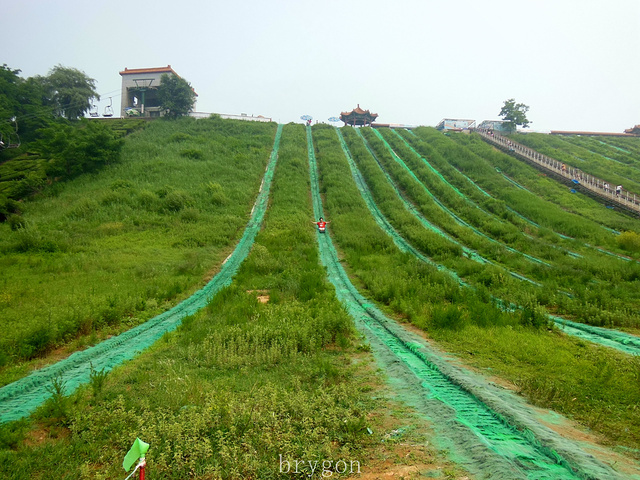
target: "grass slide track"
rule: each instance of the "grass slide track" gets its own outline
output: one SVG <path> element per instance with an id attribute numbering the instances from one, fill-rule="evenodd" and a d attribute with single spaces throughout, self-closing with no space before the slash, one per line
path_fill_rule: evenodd
<path id="1" fill-rule="evenodd" d="M 233 276 L 250 251 L 256 236 L 261 227 L 268 204 L 269 192 L 277 161 L 278 150 L 283 126 L 278 125 L 271 154 L 249 221 L 239 242 L 230 256 L 226 259 L 217 275 L 201 289 L 171 309 L 128 331 L 104 341 L 83 351 L 77 352 L 67 358 L 33 373 L 0 389 L 0 422 L 14 421 L 29 415 L 50 396 L 51 383 L 56 380 L 64 382 L 65 393 L 69 394 L 82 384 L 89 383 L 93 370 L 106 372 L 132 358 L 151 345 L 166 333 L 176 329 L 184 318 L 193 314 L 208 304 L 211 298 L 224 287 L 230 284 Z"/>
<path id="2" fill-rule="evenodd" d="M 425 192 L 437 205 L 459 225 L 470 229 L 476 234 L 493 243 L 502 247 L 515 254 L 521 255 L 531 262 L 550 267 L 551 265 L 539 259 L 508 246 L 485 234 L 459 217 L 440 201 L 415 174 L 407 165 L 393 150 L 387 141 L 377 130 L 373 130 L 374 134 L 382 141 L 396 163 L 402 167 L 422 188 Z M 367 149 L 376 161 L 396 190 L 399 191 L 373 151 L 369 143 L 359 131 L 357 133 L 362 139 Z M 535 283 L 530 280 L 510 272 L 514 276 L 520 279 Z M 449 182 L 443 182 L 449 186 Z"/>
<path id="3" fill-rule="evenodd" d="M 474 181 L 462 172 L 459 168 L 452 164 L 449 165 L 461 175 L 474 187 L 487 197 L 494 198 L 494 197 L 483 189 Z M 609 256 L 613 256 L 625 261 L 632 261 L 629 258 L 586 243 L 581 244 L 590 249 L 594 249 Z M 528 223 L 538 228 L 542 226 L 528 218 L 506 204 L 507 209 Z M 416 155 L 423 158 L 404 137 L 394 130 L 391 131 L 400 137 L 411 150 L 413 150 Z M 550 226 L 545 226 L 548 228 L 556 235 L 561 238 L 567 240 L 575 240 L 574 238 L 553 230 Z M 419 142 L 425 141 L 419 137 L 411 130 L 405 129 L 404 131 L 413 139 Z M 620 233 L 601 225 L 599 226 L 615 234 L 619 234 Z M 573 252 L 567 251 L 571 256 L 578 258 L 580 256 Z M 535 196 L 538 196 L 524 187 L 521 188 Z M 499 173 L 503 176 L 506 176 L 501 172 Z M 498 167 L 491 167 L 499 170 Z M 506 180 L 511 182 L 511 178 Z"/>
<path id="4" fill-rule="evenodd" d="M 555 433 L 538 423 L 528 409 L 517 397 L 486 382 L 480 377 L 453 366 L 419 337 L 407 331 L 382 313 L 353 286 L 341 265 L 329 234 L 317 234 L 321 259 L 338 296 L 354 319 L 356 326 L 366 336 L 377 359 L 385 368 L 391 382 L 398 387 L 399 393 L 432 422 L 440 437 L 447 438 L 453 452 L 471 470 L 492 479 L 572 479 L 621 478 L 615 472 Z M 315 218 L 323 215 L 313 141 L 310 126 L 307 131 L 312 197 Z"/>
<path id="5" fill-rule="evenodd" d="M 479 230 L 462 219 L 443 204 L 441 200 L 434 195 L 406 164 L 393 150 L 384 137 L 374 128 L 373 133 L 382 141 L 394 160 L 405 170 L 410 174 L 415 181 L 419 183 L 427 194 L 435 201 L 438 206 L 461 226 L 469 228 L 476 234 L 495 244 L 499 245 L 504 248 L 513 253 L 518 254 L 523 256 L 532 262 L 550 267 L 551 265 L 537 258 L 522 252 L 503 244 L 495 239 L 490 237 Z M 382 166 L 364 136 L 358 131 L 359 134 L 365 143 L 365 145 L 380 166 Z M 420 157 L 432 171 L 436 170 L 422 157 Z M 453 187 L 448 182 L 444 181 L 449 187 Z M 468 200 L 463 194 L 463 197 L 467 202 Z M 494 216 L 486 212 L 484 213 L 490 216 Z M 437 175 L 442 178 L 439 172 Z M 473 206 L 479 208 L 474 203 Z"/>
<path id="6" fill-rule="evenodd" d="M 439 264 L 437 264 L 420 252 L 406 241 L 393 227 L 379 209 L 375 202 L 371 193 L 364 179 L 358 169 L 339 130 L 336 130 L 343 151 L 348 161 L 352 176 L 360 193 L 377 224 L 390 235 L 396 245 L 401 251 L 410 253 L 424 262 L 436 267 L 438 270 L 445 271 L 457 281 L 461 285 L 465 284 L 456 273 Z M 465 253 L 471 258 L 480 263 L 490 263 L 473 251 L 461 245 Z M 440 235 L 458 244 L 454 239 L 452 239 L 444 232 L 424 219 L 425 226 Z M 405 203 L 405 206 L 416 215 L 419 215 L 412 205 Z"/>
<path id="7" fill-rule="evenodd" d="M 553 322 L 565 333 L 601 345 L 615 349 L 634 356 L 640 356 L 640 338 L 620 331 L 588 325 L 572 321 L 553 315 L 549 315 L 549 319 Z M 391 236 L 395 244 L 401 251 L 410 253 L 425 262 L 435 266 L 440 270 L 445 271 L 459 282 L 461 286 L 470 286 L 460 279 L 457 273 L 441 265 L 436 264 L 408 243 L 390 224 L 379 209 L 358 169 L 344 140 L 339 129 L 335 129 L 350 168 L 354 180 L 362 197 L 369 209 L 377 224 Z M 433 229 L 442 235 L 446 235 L 428 222 L 424 217 L 417 212 L 413 206 L 404 199 L 386 172 L 384 172 L 388 180 L 392 185 L 408 210 L 418 217 L 425 226 Z M 496 299 L 499 305 L 507 305 L 514 309 L 519 307 L 503 300 Z M 507 270 L 512 275 L 520 279 L 535 283 L 523 276 Z M 470 251 L 486 263 L 492 263 L 472 251 Z"/>
<path id="8" fill-rule="evenodd" d="M 458 168 L 452 164 L 449 164 L 453 170 L 454 170 L 469 182 L 477 190 L 487 197 L 494 199 L 492 195 L 487 192 Z M 542 228 L 540 225 L 507 205 L 506 208 L 527 223 L 538 228 Z M 394 130 L 392 130 L 398 137 L 402 139 L 405 143 L 415 154 L 421 158 L 423 158 L 404 137 Z M 551 230 L 556 235 L 566 240 L 573 240 L 573 238 L 558 232 Z M 407 132 L 417 141 L 423 141 L 418 138 L 414 132 L 410 130 L 404 130 Z"/>

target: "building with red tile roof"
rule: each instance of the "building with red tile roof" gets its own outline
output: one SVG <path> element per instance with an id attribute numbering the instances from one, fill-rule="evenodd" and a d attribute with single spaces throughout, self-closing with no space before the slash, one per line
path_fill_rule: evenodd
<path id="1" fill-rule="evenodd" d="M 131 116 L 152 117 L 158 117 L 162 115 L 159 98 L 157 94 L 157 89 L 160 84 L 162 75 L 174 75 L 181 78 L 172 68 L 170 64 L 165 67 L 143 68 L 131 69 L 127 68 L 119 72 L 122 78 L 121 110 L 120 115 L 123 117 Z M 193 108 L 195 111 L 195 102 Z"/>

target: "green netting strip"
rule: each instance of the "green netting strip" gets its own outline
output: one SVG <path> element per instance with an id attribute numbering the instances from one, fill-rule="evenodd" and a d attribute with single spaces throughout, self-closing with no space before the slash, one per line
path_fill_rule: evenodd
<path id="1" fill-rule="evenodd" d="M 387 171 L 382 165 L 365 138 L 360 135 L 366 147 L 378 165 L 397 195 L 403 203 L 406 209 L 416 217 L 425 227 L 438 229 L 448 240 L 460 246 L 468 257 L 473 260 L 485 264 L 498 265 L 491 261 L 483 257 L 476 252 L 461 244 L 432 224 L 421 214 L 411 202 L 407 200 Z M 511 271 L 502 266 L 498 266 L 514 277 L 537 286 L 542 286 L 541 284 L 530 279 L 516 272 Z M 415 176 L 399 157 L 391 150 L 397 162 L 404 166 L 416 181 L 426 189 L 426 188 Z M 432 196 L 433 199 L 438 202 L 436 198 Z M 445 208 L 445 211 L 450 211 Z"/>
<path id="2" fill-rule="evenodd" d="M 376 222 L 392 239 L 396 245 L 401 251 L 410 253 L 424 262 L 436 267 L 438 270 L 447 272 L 451 276 L 460 284 L 465 283 L 458 277 L 456 273 L 437 263 L 430 259 L 407 242 L 394 228 L 380 210 L 375 202 L 371 193 L 365 181 L 357 167 L 342 135 L 338 128 L 334 129 L 337 135 L 344 153 L 349 165 L 352 176 L 361 195 L 373 217 Z M 436 233 L 447 238 L 456 243 L 455 240 L 449 238 L 448 235 L 429 223 L 424 219 L 425 226 Z M 420 215 L 411 204 L 405 203 L 405 207 L 415 215 Z"/>
<path id="3" fill-rule="evenodd" d="M 492 198 L 493 198 L 490 194 L 483 189 L 469 177 L 454 166 L 450 164 L 453 169 L 461 175 L 473 186 L 486 196 Z M 540 225 L 508 206 L 506 206 L 507 209 L 528 223 L 541 229 Z M 413 147 L 407 142 L 405 138 L 398 133 L 394 131 L 409 147 L 413 149 Z M 567 239 L 571 239 L 573 238 L 557 232 L 553 232 L 562 238 Z M 413 131 L 409 130 L 405 130 L 418 140 L 420 140 Z M 415 150 L 414 151 L 418 156 L 419 154 Z"/>
<path id="4" fill-rule="evenodd" d="M 465 174 L 454 166 L 450 165 L 453 169 L 470 183 L 474 187 L 486 197 L 493 198 L 492 196 L 478 185 Z M 423 160 L 427 166 L 433 168 L 430 163 L 415 150 L 412 145 L 407 142 L 407 140 L 394 130 L 390 130 L 396 135 L 397 135 L 412 152 Z M 507 205 L 506 208 L 524 221 L 540 229 L 540 225 L 516 211 Z M 566 239 L 570 239 L 571 237 L 555 232 L 559 236 Z M 443 180 L 454 188 L 442 175 Z M 415 133 L 411 132 L 415 136 Z M 462 194 L 458 190 L 458 193 Z M 574 252 L 568 252 L 571 254 Z"/>
<path id="5" fill-rule="evenodd" d="M 453 243 L 460 246 L 466 256 L 471 259 L 479 263 L 485 264 L 490 262 L 473 250 L 462 244 L 435 225 L 430 222 L 408 201 L 402 201 L 405 208 L 417 218 L 422 224 L 426 228 Z M 358 177 L 365 188 L 359 188 L 361 194 L 365 192 L 363 196 L 371 212 L 383 217 L 367 188 L 366 185 L 360 174 L 343 137 L 338 128 L 335 129 L 339 138 L 342 148 L 349 163 L 354 178 Z M 403 196 L 395 184 L 386 171 L 383 168 L 382 171 L 389 183 L 394 189 L 397 195 L 404 200 Z M 395 230 L 389 225 L 390 229 L 395 232 Z M 397 234 L 398 238 L 401 235 Z"/>
<path id="6" fill-rule="evenodd" d="M 90 380 L 91 369 L 109 371 L 125 361 L 133 358 L 150 346 L 167 332 L 174 330 L 179 326 L 183 318 L 193 314 L 208 304 L 212 297 L 224 287 L 230 284 L 240 265 L 248 255 L 257 234 L 260 229 L 268 204 L 269 192 L 277 161 L 277 156 L 283 125 L 278 125 L 271 154 L 249 222 L 239 242 L 231 255 L 226 259 L 217 275 L 204 287 L 171 309 L 130 330 L 83 351 L 74 353 L 69 357 L 54 364 L 34 372 L 26 377 L 0 389 L 0 422 L 14 421 L 27 416 L 47 399 L 51 395 L 49 390 L 52 380 L 58 379 L 65 383 L 65 393 L 69 394 Z"/>
<path id="7" fill-rule="evenodd" d="M 635 355 L 640 354 L 640 349 L 636 348 L 637 338 L 622 332 L 579 324 L 550 315 L 549 319 L 559 325 L 565 333 L 627 353 Z M 346 156 L 349 162 L 352 173 L 357 183 L 361 182 L 365 187 L 359 189 L 374 216 L 382 214 L 377 207 L 361 176 L 344 140 L 341 135 L 340 131 L 336 129 Z M 388 223 L 385 218 L 383 222 L 376 222 L 392 236 L 397 245 L 407 241 L 394 230 L 387 230 Z M 522 307 L 492 296 L 495 303 L 503 309 L 510 311 L 522 309 Z M 385 174 L 387 179 L 394 188 L 398 196 L 407 203 L 389 175 L 378 162 L 378 164 Z M 538 286 L 542 285 L 517 273 L 504 269 L 513 276 Z M 421 214 L 414 209 L 410 208 L 408 210 L 420 219 Z M 415 249 L 402 250 L 413 254 Z M 447 271 L 458 279 L 457 274 L 452 271 Z M 460 285 L 469 286 L 469 285 L 459 280 Z M 559 292 L 571 297 L 572 295 L 566 292 Z M 369 147 L 369 151 L 375 159 L 375 155 Z M 362 138 L 367 146 L 366 139 Z M 610 336 L 605 332 L 611 332 Z"/>
<path id="8" fill-rule="evenodd" d="M 434 167 L 407 142 L 401 135 L 394 130 L 390 129 L 417 157 L 421 159 L 424 165 L 426 166 L 447 185 L 452 189 L 462 198 L 468 201 L 468 198 L 453 185 Z M 382 135 L 376 130 L 374 131 L 380 139 L 384 141 L 388 149 L 393 152 L 393 154 L 397 156 L 393 151 Z M 472 205 L 479 208 L 476 204 Z"/>
<path id="9" fill-rule="evenodd" d="M 413 172 L 406 164 L 393 150 L 383 137 L 375 130 L 373 131 L 380 137 L 389 150 L 394 160 L 415 180 L 440 208 L 450 216 L 460 225 L 470 229 L 476 234 L 495 244 L 499 245 L 513 253 L 521 255 L 533 262 L 550 267 L 551 265 L 535 257 L 519 251 L 492 238 L 482 232 L 459 217 L 441 202 L 440 199 L 433 195 L 423 182 L 421 182 Z M 358 131 L 358 133 L 364 141 L 367 148 L 378 163 L 383 168 L 363 135 Z M 427 165 L 426 159 L 420 156 Z M 463 197 L 468 200 L 465 196 L 458 191 Z M 537 283 L 527 279 L 525 280 L 535 283 Z"/>
<path id="10" fill-rule="evenodd" d="M 581 323 L 575 322 L 555 316 L 551 315 L 549 317 L 556 323 L 561 330 L 568 334 L 602 345 L 610 347 L 635 356 L 640 356 L 640 338 L 620 331 L 588 325 Z"/>
<path id="11" fill-rule="evenodd" d="M 327 270 L 328 278 L 335 287 L 337 296 L 343 303 L 354 320 L 357 327 L 367 338 L 375 355 L 386 365 L 397 365 L 399 361 L 415 380 L 401 381 L 422 389 L 420 408 L 452 442 L 460 448 L 476 470 L 495 479 L 558 479 L 597 478 L 600 473 L 617 477 L 608 467 L 598 464 L 589 456 L 584 455 L 573 445 L 567 445 L 550 431 L 528 420 L 515 399 L 505 399 L 509 394 L 495 389 L 471 374 L 451 366 L 431 350 L 421 338 L 410 333 L 388 318 L 357 290 L 350 281 L 340 262 L 329 233 L 317 233 L 321 262 Z M 323 216 L 317 173 L 317 168 L 310 127 L 307 131 L 312 198 L 315 217 Z M 547 444 L 553 444 L 571 454 L 572 462 L 581 462 L 580 468 L 597 471 L 597 475 L 576 474 L 567 460 Z M 514 423 L 518 424 L 518 429 L 502 414 L 489 407 L 482 397 L 502 406 Z M 402 376 L 395 368 L 388 375 Z"/>
<path id="12" fill-rule="evenodd" d="M 493 198 L 493 197 L 462 172 L 454 166 L 450 166 L 461 175 L 478 190 L 486 196 Z M 539 224 L 528 218 L 515 210 L 511 206 L 506 206 L 507 210 L 508 210 L 526 222 L 538 228 L 542 228 Z M 573 240 L 573 238 L 558 232 L 553 231 L 553 233 L 561 238 L 569 240 Z M 564 249 L 567 253 L 575 258 L 582 258 L 582 255 L 576 253 L 568 250 Z M 419 155 L 404 138 L 394 131 L 417 155 Z M 414 132 L 407 130 L 414 138 L 418 139 Z M 558 247 L 552 246 L 556 249 Z"/>

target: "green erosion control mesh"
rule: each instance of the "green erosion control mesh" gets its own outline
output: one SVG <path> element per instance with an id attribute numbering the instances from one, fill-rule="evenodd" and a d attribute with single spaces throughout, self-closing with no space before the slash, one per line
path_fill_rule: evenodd
<path id="1" fill-rule="evenodd" d="M 249 222 L 238 244 L 231 255 L 224 262 L 219 273 L 204 287 L 171 309 L 130 330 L 83 351 L 74 353 L 69 357 L 0 389 L 0 421 L 5 422 L 17 420 L 28 415 L 46 400 L 51 394 L 49 389 L 54 379 L 59 379 L 65 383 L 65 393 L 69 394 L 79 386 L 90 381 L 91 369 L 109 371 L 125 361 L 133 358 L 142 351 L 150 346 L 164 334 L 177 328 L 183 318 L 193 314 L 208 304 L 211 298 L 224 287 L 230 284 L 233 276 L 250 251 L 267 209 L 269 192 L 277 160 L 277 154 L 283 125 L 278 125 L 272 151 Z"/>
<path id="2" fill-rule="evenodd" d="M 437 264 L 409 244 L 393 227 L 379 209 L 367 185 L 357 167 L 340 131 L 335 129 L 348 162 L 353 178 L 362 197 L 376 222 L 383 230 L 389 234 L 396 245 L 401 251 L 410 253 L 426 263 L 436 267 L 438 270 L 445 271 L 461 285 L 465 283 L 458 277 L 456 273 L 441 265 Z M 437 228 L 424 219 L 425 225 L 433 231 L 449 239 L 448 235 Z M 413 206 L 405 201 L 405 205 L 409 211 L 417 216 L 421 215 Z M 310 149 L 309 154 L 314 154 Z M 457 243 L 454 239 L 450 241 Z"/>
<path id="3" fill-rule="evenodd" d="M 396 130 L 390 129 L 399 139 L 435 173 L 447 184 L 457 192 L 461 196 L 466 199 L 466 197 L 456 188 L 452 185 L 423 157 L 408 143 L 406 139 L 399 134 Z M 494 198 L 474 182 L 466 175 L 452 165 L 450 165 L 453 169 L 469 182 L 470 184 L 487 197 Z M 537 228 L 541 228 L 539 224 L 529 219 L 507 205 L 505 208 L 527 223 L 536 227 Z M 583 256 L 565 249 L 564 249 L 567 253 L 575 258 L 580 258 Z M 555 232 L 554 233 L 564 239 L 571 239 L 568 236 Z M 478 205 L 472 202 L 476 207 L 480 208 Z M 482 209 L 480 209 L 486 213 L 491 214 Z M 550 245 L 555 248 L 560 248 L 552 245 Z"/>
<path id="4" fill-rule="evenodd" d="M 451 164 L 449 165 L 467 180 L 467 181 L 487 197 L 494 198 L 466 175 L 453 165 Z M 540 225 L 524 216 L 520 213 L 514 210 L 510 207 L 506 206 L 507 209 L 528 223 L 541 229 Z M 406 140 L 406 139 L 394 130 L 393 130 L 405 143 L 409 148 L 411 148 L 416 155 L 420 156 Z M 571 239 L 573 238 L 557 232 L 553 232 L 562 238 L 567 239 Z M 409 130 L 404 130 L 411 134 L 414 138 L 418 138 L 413 131 Z"/>
<path id="5" fill-rule="evenodd" d="M 465 255 L 469 258 L 481 264 L 492 263 L 473 250 L 463 245 L 438 227 L 427 220 L 410 202 L 406 201 L 395 183 L 391 178 L 388 173 L 378 162 L 378 164 L 390 185 L 393 187 L 397 195 L 402 199 L 405 206 L 426 228 L 445 238 L 449 241 L 461 247 Z M 344 152 L 348 159 L 352 170 L 357 169 L 342 135 L 338 129 L 335 129 L 338 135 Z M 369 150 L 377 162 L 376 156 Z M 368 143 L 364 144 L 368 147 Z M 359 134 L 361 133 L 356 130 Z"/>
<path id="6" fill-rule="evenodd" d="M 399 156 L 397 156 L 386 140 L 375 130 L 374 130 L 390 152 L 395 161 L 421 185 L 426 193 L 434 200 L 439 207 L 455 220 L 458 224 L 471 229 L 475 233 L 493 243 L 505 248 L 513 253 L 521 255 L 533 262 L 550 267 L 549 264 L 537 258 L 521 252 L 498 241 L 488 236 L 473 226 L 463 220 L 454 213 L 440 201 L 440 199 L 433 195 L 427 187 L 417 178 L 413 172 Z M 379 161 L 366 140 L 359 131 L 357 131 L 365 143 L 365 145 L 375 159 L 378 164 L 383 168 Z M 423 157 L 419 157 L 431 168 L 430 164 Z M 456 190 L 467 201 L 474 204 L 460 192 Z M 438 173 L 440 177 L 442 176 Z"/>
<path id="7" fill-rule="evenodd" d="M 558 325 L 566 333 L 594 343 L 613 348 L 632 355 L 640 355 L 640 339 L 624 332 L 596 327 L 570 321 L 549 314 L 550 319 Z M 382 216 L 364 182 L 353 160 L 340 131 L 336 129 L 338 136 L 341 141 L 342 147 L 350 165 L 353 176 L 363 197 L 373 216 Z M 404 251 L 414 254 L 415 249 L 408 244 L 389 224 L 387 220 L 383 218 L 378 224 L 391 235 L 397 245 Z M 387 172 L 382 169 L 387 179 L 410 212 L 419 218 L 424 218 L 410 203 L 406 201 L 393 182 Z M 522 308 L 494 297 L 497 304 L 511 310 Z M 515 277 L 540 285 L 514 272 L 507 271 Z M 446 271 L 459 280 L 460 285 L 469 286 L 457 277 L 455 272 L 448 270 Z M 424 255 L 420 254 L 419 258 L 424 260 Z"/>
<path id="8" fill-rule="evenodd" d="M 640 338 L 634 336 L 626 333 L 611 329 L 603 328 L 570 321 L 556 316 L 550 315 L 550 317 L 562 331 L 573 336 L 596 343 L 613 348 L 632 355 L 640 356 Z"/>
<path id="9" fill-rule="evenodd" d="M 382 313 L 353 286 L 341 265 L 329 234 L 317 233 L 321 259 L 338 296 L 354 319 L 356 326 L 367 338 L 378 361 L 383 365 L 391 383 L 399 389 L 398 393 L 431 421 L 441 437 L 447 437 L 455 452 L 469 469 L 488 479 L 577 479 L 620 478 L 615 472 L 558 435 L 538 423 L 525 405 L 515 396 L 488 383 L 476 375 L 453 366 L 435 352 L 423 339 L 405 330 Z M 311 130 L 309 126 L 307 134 L 312 195 L 315 218 L 323 216 Z"/>
<path id="10" fill-rule="evenodd" d="M 469 201 L 465 195 L 461 192 L 453 185 L 434 167 L 407 142 L 400 134 L 393 129 L 388 129 L 392 132 L 419 158 L 424 164 L 426 166 L 446 184 L 458 194 L 462 198 Z M 377 136 L 383 140 L 385 140 L 380 133 L 376 131 Z M 487 196 L 490 196 L 484 190 L 481 189 L 479 190 Z M 386 141 L 384 142 L 391 151 L 393 151 Z M 479 208 L 477 205 L 471 202 L 475 206 Z M 395 155 L 395 152 L 392 153 Z"/>
<path id="11" fill-rule="evenodd" d="M 495 264 L 489 260 L 483 257 L 476 252 L 461 244 L 427 220 L 415 207 L 411 202 L 407 200 L 389 174 L 379 161 L 375 154 L 364 137 L 357 131 L 363 141 L 365 146 L 381 169 L 387 180 L 394 190 L 406 209 L 419 221 L 427 228 L 440 234 L 455 244 L 460 246 L 467 257 L 479 263 L 488 264 Z M 401 164 L 413 178 L 423 186 L 429 195 L 437 202 L 436 198 L 432 196 L 424 186 L 404 163 L 401 159 L 396 156 L 391 147 L 387 145 L 397 162 Z M 354 171 L 360 176 L 357 167 L 353 161 L 346 145 L 343 140 L 340 131 L 336 130 L 343 143 L 343 149 L 347 155 L 353 172 Z M 537 286 L 541 286 L 540 284 L 520 274 L 511 271 L 505 268 L 505 271 L 518 279 L 529 282 Z M 447 208 L 443 209 L 451 215 L 453 215 Z"/>
<path id="12" fill-rule="evenodd" d="M 469 204 L 479 209 L 487 215 L 502 222 L 502 221 L 493 214 L 483 209 L 457 189 L 457 188 L 447 181 L 443 175 L 437 170 L 423 157 L 401 136 L 394 130 L 390 129 L 419 159 L 447 185 L 452 189 Z M 388 143 L 376 129 L 374 133 L 384 142 L 386 146 L 398 163 L 403 163 Z M 560 247 L 553 245 L 547 245 L 553 248 L 562 250 L 574 258 L 580 258 L 583 256 Z M 509 271 L 511 275 L 522 280 L 528 281 L 539 286 L 541 285 L 519 274 Z M 520 218 L 539 228 L 539 226 L 514 210 L 506 207 Z M 534 257 L 522 253 L 516 250 L 510 250 L 523 255 L 534 262 L 543 262 Z M 509 247 L 481 233 L 481 235 L 493 242 L 501 245 L 509 249 Z M 490 195 L 474 184 L 483 194 L 490 197 Z M 471 182 L 469 178 L 465 176 L 466 179 Z"/>
<path id="13" fill-rule="evenodd" d="M 595 247 L 585 243 L 583 245 L 589 248 L 595 249 L 607 255 L 616 257 L 625 261 L 631 261 L 631 259 L 615 253 L 606 250 L 599 247 Z M 480 187 L 476 183 L 454 166 L 450 165 L 476 188 L 485 195 L 492 198 L 494 198 Z M 539 224 L 529 219 L 509 206 L 506 206 L 507 209 L 528 223 L 538 228 L 541 228 Z M 399 136 L 410 149 L 418 156 L 422 158 L 408 142 L 394 130 L 392 130 L 395 134 Z M 553 231 L 553 233 L 561 238 L 568 240 L 573 240 L 573 237 L 568 236 L 558 232 Z M 582 257 L 578 253 L 568 251 L 569 254 L 577 258 Z M 410 130 L 404 130 L 411 134 L 414 138 L 418 138 L 414 132 Z M 614 230 L 604 228 L 614 233 L 619 233 Z M 425 163 L 426 159 L 424 159 Z"/>

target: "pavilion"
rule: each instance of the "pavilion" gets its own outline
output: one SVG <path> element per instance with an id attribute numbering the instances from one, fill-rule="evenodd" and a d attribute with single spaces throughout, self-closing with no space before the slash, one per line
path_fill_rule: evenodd
<path id="1" fill-rule="evenodd" d="M 375 113 L 372 113 L 368 110 L 364 110 L 360 108 L 359 103 L 356 108 L 349 112 L 341 112 L 340 119 L 342 121 L 347 125 L 356 126 L 371 126 L 371 123 L 379 116 Z"/>

